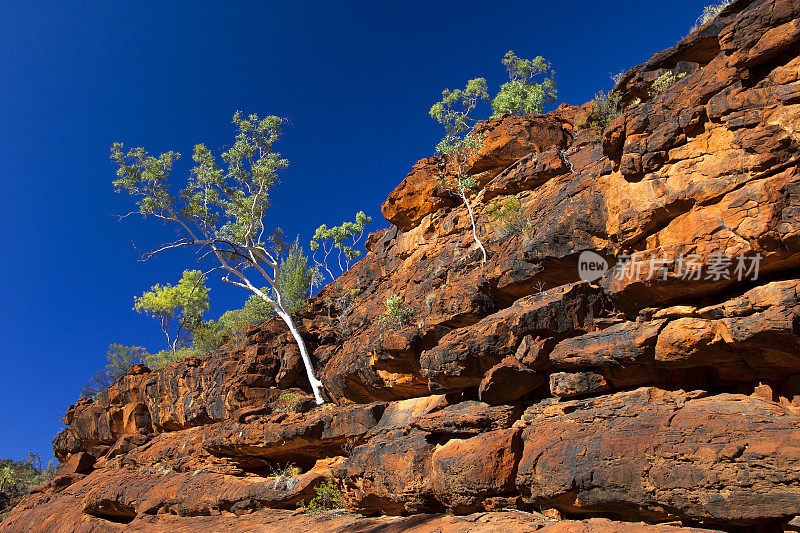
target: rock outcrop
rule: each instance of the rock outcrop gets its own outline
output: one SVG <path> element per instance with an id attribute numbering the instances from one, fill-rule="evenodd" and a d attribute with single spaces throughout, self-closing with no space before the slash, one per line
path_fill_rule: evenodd
<path id="1" fill-rule="evenodd" d="M 479 124 L 487 143 L 470 165 L 481 187 L 470 197 L 489 256 L 486 265 L 472 239 L 466 208 L 437 186 L 438 158 L 422 159 L 381 208 L 391 227 L 369 236 L 367 256 L 308 303 L 298 320 L 330 402 L 318 407 L 311 401 L 298 352 L 284 327 L 275 320 L 250 329 L 245 348 L 221 350 L 210 358 L 183 360 L 154 373 L 140 366 L 93 399 L 81 399 L 68 410 L 53 450 L 62 464 L 57 477 L 24 500 L 0 524 L 1 531 L 244 531 L 301 530 L 621 532 L 701 531 L 764 532 L 800 530 L 800 86 L 800 2 L 793 0 L 736 0 L 680 42 L 625 74 L 617 85 L 625 110 L 602 132 L 584 126 L 593 106 L 562 106 L 547 115 L 496 117 Z M 291 511 L 332 481 L 346 511 L 316 517 Z M 493 201 L 518 200 L 528 225 L 517 232 L 489 216 Z M 414 312 L 410 325 L 376 320 L 394 293 Z M 590 250 L 610 267 L 599 279 L 581 280 L 581 254 Z"/>

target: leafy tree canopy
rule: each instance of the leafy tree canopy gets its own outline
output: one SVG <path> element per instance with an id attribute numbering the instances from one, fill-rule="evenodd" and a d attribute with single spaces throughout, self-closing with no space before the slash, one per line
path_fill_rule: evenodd
<path id="1" fill-rule="evenodd" d="M 178 284 L 174 286 L 169 284 L 163 285 L 157 284 L 140 296 L 134 298 L 134 310 L 152 317 L 158 321 L 165 336 L 170 349 L 174 352 L 179 344 L 187 341 L 186 336 L 202 323 L 202 316 L 209 307 L 209 290 L 205 285 L 205 277 L 199 270 L 185 270 Z"/>
<path id="2" fill-rule="evenodd" d="M 521 115 L 543 113 L 545 103 L 555 102 L 557 97 L 556 85 L 553 77 L 554 72 L 550 64 L 541 55 L 529 60 L 520 58 L 510 49 L 501 61 L 508 71 L 509 81 L 503 84 L 492 102 L 492 107 L 495 116 L 505 113 Z M 536 76 L 550 74 L 540 82 L 532 81 Z"/>
<path id="3" fill-rule="evenodd" d="M 315 377 L 309 352 L 288 311 L 276 293 L 262 291 L 253 275 L 260 276 L 273 291 L 281 292 L 277 281 L 280 252 L 269 246 L 265 234 L 264 216 L 270 205 L 270 190 L 278 181 L 278 172 L 289 165 L 273 148 L 279 137 L 282 119 L 275 116 L 260 117 L 254 114 L 245 117 L 237 111 L 232 121 L 238 130 L 234 143 L 217 157 L 203 144 L 195 145 L 192 158 L 195 164 L 183 189 L 176 195 L 171 195 L 168 180 L 175 160 L 181 155 L 170 151 L 154 157 L 141 148 L 125 149 L 121 142 L 112 145 L 110 158 L 118 165 L 117 178 L 113 183 L 117 192 L 126 191 L 135 198 L 138 213 L 146 217 L 154 217 L 173 225 L 181 237 L 142 255 L 143 260 L 169 249 L 188 246 L 196 247 L 201 261 L 209 257 L 216 260 L 217 266 L 206 273 L 218 273 L 224 282 L 249 290 L 270 305 L 286 324 L 298 344 L 309 381 L 318 404 L 323 403 L 320 381 Z M 173 352 L 177 349 L 179 336 L 167 334 L 167 328 L 163 327 Z M 141 309 L 151 309 L 157 313 L 163 307 L 147 302 Z M 189 318 L 192 314 L 188 306 L 181 318 Z M 170 315 L 153 313 L 160 318 Z"/>
<path id="4" fill-rule="evenodd" d="M 290 247 L 286 255 L 282 257 L 276 279 L 279 289 L 275 294 L 276 298 L 280 295 L 286 308 L 289 313 L 296 313 L 304 307 L 314 285 L 319 285 L 320 275 L 318 268 L 309 268 L 308 259 L 299 243 L 299 236 Z"/>
<path id="5" fill-rule="evenodd" d="M 336 279 L 328 265 L 328 257 L 334 250 L 338 250 L 337 260 L 341 274 L 350 268 L 351 262 L 361 256 L 361 250 L 356 250 L 357 245 L 363 237 L 366 225 L 371 224 L 373 219 L 360 210 L 356 215 L 354 222 L 345 221 L 342 225 L 329 228 L 324 224 L 318 227 L 310 242 L 310 248 L 313 252 L 312 257 L 317 268 L 324 268 L 332 280 Z M 321 262 L 316 259 L 316 252 L 321 249 L 323 257 Z M 317 283 L 321 282 L 321 278 L 318 274 L 312 281 Z"/>

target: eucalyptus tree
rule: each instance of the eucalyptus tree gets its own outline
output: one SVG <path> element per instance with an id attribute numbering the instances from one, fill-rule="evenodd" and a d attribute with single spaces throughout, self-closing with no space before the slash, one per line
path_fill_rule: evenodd
<path id="1" fill-rule="evenodd" d="M 478 236 L 475 215 L 466 193 L 477 186 L 477 179 L 472 175 L 468 175 L 470 161 L 484 145 L 484 135 L 475 132 L 473 128 L 477 121 L 469 116 L 481 100 L 489 101 L 485 78 L 476 78 L 468 81 L 464 90 L 459 89 L 453 90 L 445 89 L 442 94 L 442 99 L 431 107 L 429 115 L 445 127 L 445 135 L 435 149 L 444 157 L 445 166 L 442 172 L 437 175 L 437 181 L 442 188 L 460 197 L 468 211 L 472 227 L 473 238 L 483 255 L 483 264 L 487 259 L 487 253 Z"/>
<path id="2" fill-rule="evenodd" d="M 217 156 L 203 144 L 195 145 L 192 156 L 194 163 L 184 188 L 174 194 L 168 181 L 174 164 L 181 154 L 171 151 L 153 157 L 140 146 L 126 151 L 123 143 L 113 143 L 110 158 L 118 165 L 117 179 L 113 182 L 116 192 L 127 191 L 136 201 L 138 214 L 159 220 L 177 230 L 178 238 L 142 254 L 141 261 L 171 249 L 190 247 L 196 250 L 199 262 L 210 258 L 216 265 L 203 274 L 215 273 L 226 283 L 245 289 L 265 301 L 285 323 L 299 347 L 308 378 L 317 403 L 324 403 L 321 394 L 322 383 L 316 378 L 307 347 L 293 320 L 277 281 L 280 256 L 267 242 L 264 217 L 270 204 L 270 191 L 278 179 L 278 172 L 288 166 L 288 161 L 273 149 L 280 135 L 281 118 L 273 116 L 260 117 L 254 113 L 245 117 L 238 111 L 232 121 L 238 131 L 232 145 Z M 264 283 L 272 290 L 263 291 Z"/>
<path id="3" fill-rule="evenodd" d="M 138 297 L 134 297 L 134 311 L 150 316 L 157 321 L 166 339 L 169 350 L 175 355 L 178 348 L 188 343 L 188 338 L 194 331 L 203 324 L 202 318 L 205 311 L 209 310 L 209 290 L 205 285 L 205 276 L 199 270 L 185 270 L 178 284 L 155 285 Z"/>
<path id="4" fill-rule="evenodd" d="M 356 213 L 354 222 L 345 221 L 342 225 L 329 228 L 324 224 L 318 227 L 310 242 L 310 248 L 313 252 L 312 257 L 316 267 L 323 267 L 332 280 L 336 279 L 328 264 L 328 258 L 336 250 L 336 257 L 339 269 L 342 274 L 350 268 L 351 262 L 360 257 L 362 251 L 355 249 L 364 235 L 364 228 L 373 221 L 371 217 L 367 216 L 362 210 Z M 316 256 L 321 249 L 322 257 L 320 262 Z"/>
<path id="5" fill-rule="evenodd" d="M 509 50 L 505 55 L 502 61 L 508 73 L 509 81 L 503 84 L 492 102 L 492 108 L 496 116 L 507 112 L 512 114 L 523 115 L 534 113 L 539 114 L 543 113 L 545 103 L 556 102 L 557 94 L 552 66 L 541 55 L 531 59 L 523 59 L 518 57 L 513 50 Z M 550 74 L 540 82 L 533 81 L 536 76 Z"/>

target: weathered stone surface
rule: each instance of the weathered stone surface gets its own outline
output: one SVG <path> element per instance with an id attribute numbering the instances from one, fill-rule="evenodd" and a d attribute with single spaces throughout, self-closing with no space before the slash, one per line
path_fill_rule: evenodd
<path id="1" fill-rule="evenodd" d="M 710 22 L 623 76 L 617 87 L 627 107 L 603 132 L 582 127 L 593 105 L 563 106 L 545 115 L 495 117 L 476 126 L 486 137 L 485 147 L 468 163 L 480 186 L 468 195 L 489 260 L 483 263 L 464 204 L 436 186 L 439 159 L 420 160 L 382 207 L 392 226 L 368 237 L 365 257 L 313 298 L 296 318 L 331 404 L 314 407 L 296 345 L 277 319 L 252 327 L 243 347 L 228 346 L 206 359 L 187 359 L 153 372 L 140 365 L 94 399 L 81 399 L 65 414 L 66 429 L 53 440 L 61 475 L 26 499 L 0 525 L 2 531 L 96 531 L 327 530 L 323 519 L 265 510 L 265 506 L 294 506 L 331 467 L 351 511 L 392 514 L 542 509 L 551 519 L 586 514 L 618 519 L 700 523 L 730 531 L 779 531 L 800 512 L 797 467 L 800 406 L 800 302 L 796 269 L 800 266 L 800 38 L 800 4 L 794 0 L 735 0 Z M 547 531 L 672 531 L 678 528 L 615 523 L 598 517 L 584 522 L 528 520 L 530 514 L 489 514 L 464 518 L 424 515 L 402 519 L 333 518 L 330 527 L 460 531 L 500 528 Z M 683 276 L 684 258 L 694 256 L 706 265 L 721 254 L 758 261 L 759 275 Z M 627 254 L 642 260 L 629 277 L 620 263 L 594 286 L 579 280 L 578 257 L 592 249 L 613 266 Z M 277 488 L 272 471 L 290 461 L 302 468 L 303 488 Z M 516 229 L 490 217 L 492 204 L 519 200 L 521 220 Z M 384 320 L 386 298 L 398 294 L 412 317 L 402 324 Z M 671 73 L 677 81 L 662 91 L 653 90 L 653 82 Z"/>
<path id="2" fill-rule="evenodd" d="M 567 141 L 560 122 L 548 116 L 537 116 L 523 117 L 506 115 L 485 121 L 476 130 L 485 134 L 484 147 L 478 157 L 472 163 L 470 173 L 479 173 L 489 171 L 498 172 L 528 154 L 544 152 L 552 147 L 562 147 Z M 417 163 L 412 171 L 390 195 L 381 208 L 385 218 L 404 232 L 414 228 L 426 215 L 456 202 L 437 186 L 435 176 L 441 171 L 438 158 L 428 158 Z"/>
<path id="3" fill-rule="evenodd" d="M 482 432 L 506 428 L 510 427 L 520 414 L 520 408 L 507 405 L 491 406 L 485 403 L 470 400 L 457 403 L 429 413 L 411 422 L 410 426 L 436 436 L 444 435 L 449 436 L 471 436 Z"/>
<path id="4" fill-rule="evenodd" d="M 379 422 L 386 406 L 382 403 L 375 403 L 367 406 L 357 405 L 321 407 L 307 414 L 295 414 L 274 419 L 262 418 L 246 424 L 231 422 L 222 422 L 214 433 L 203 441 L 203 448 L 215 456 L 266 458 L 276 461 L 313 462 L 314 458 L 327 455 L 341 455 L 341 446 L 349 441 L 358 441 Z"/>
<path id="5" fill-rule="evenodd" d="M 427 439 L 427 434 L 417 430 L 406 434 L 400 429 L 374 437 L 366 444 L 357 447 L 342 465 L 333 474 L 342 481 L 344 497 L 348 507 L 364 514 L 401 514 L 427 511 L 437 507 L 433 499 L 433 485 L 430 476 L 432 455 L 437 446 Z"/>
<path id="6" fill-rule="evenodd" d="M 488 317 L 472 326 L 456 330 L 443 337 L 436 347 L 422 354 L 420 361 L 423 375 L 429 378 L 431 391 L 449 391 L 478 386 L 486 372 L 503 359 L 514 354 L 525 336 L 539 334 L 567 336 L 592 330 L 594 318 L 602 315 L 604 307 L 602 294 L 585 283 L 568 285 L 520 299 L 510 307 Z"/>
<path id="7" fill-rule="evenodd" d="M 698 310 L 698 314 L 712 318 L 680 318 L 670 322 L 659 335 L 655 350 L 655 364 L 668 368 L 681 368 L 714 365 L 722 365 L 740 362 L 744 363 L 757 375 L 763 378 L 779 379 L 800 370 L 800 299 L 797 294 L 798 280 L 789 280 L 768 284 L 749 291 L 737 298 Z"/>
<path id="8" fill-rule="evenodd" d="M 522 452 L 522 443 L 519 429 L 510 429 L 485 433 L 466 440 L 452 439 L 434 452 L 432 459 L 432 473 L 434 496 L 457 514 L 464 514 L 481 509 L 480 502 L 488 497 L 516 493 L 515 481 L 516 467 Z"/>
<path id="9" fill-rule="evenodd" d="M 775 403 L 742 395 L 724 394 L 704 398 L 695 393 L 669 392 L 653 388 L 643 388 L 635 391 L 541 407 L 531 407 L 522 418 L 524 449 L 517 476 L 517 485 L 529 501 L 549 504 L 567 513 L 581 513 L 602 509 L 630 519 L 663 520 L 672 517 L 702 521 L 709 524 L 744 525 L 776 523 L 800 510 L 800 483 L 796 472 L 800 455 L 800 417 Z"/>
<path id="10" fill-rule="evenodd" d="M 599 331 L 564 340 L 555 346 L 549 356 L 551 364 L 556 368 L 571 369 L 608 366 L 629 363 L 643 363 L 652 362 L 657 337 L 660 330 L 664 325 L 664 319 L 641 324 L 632 322 L 620 323 Z"/>
<path id="11" fill-rule="evenodd" d="M 479 388 L 479 397 L 481 401 L 494 405 L 510 403 L 520 399 L 537 390 L 545 381 L 545 376 L 525 366 L 515 357 L 507 357 L 488 371 L 481 382 Z"/>
<path id="12" fill-rule="evenodd" d="M 537 514 L 514 512 L 483 512 L 465 516 L 455 516 L 443 514 L 407 516 L 364 517 L 350 513 L 327 513 L 319 515 L 305 514 L 287 510 L 265 509 L 239 516 L 227 512 L 219 515 L 182 517 L 168 514 L 138 517 L 127 524 L 117 524 L 86 515 L 80 516 L 78 509 L 68 513 L 65 506 L 65 515 L 52 514 L 36 524 L 39 530 L 54 533 L 107 533 L 116 532 L 135 533 L 196 533 L 200 531 L 222 531 L 234 533 L 284 533 L 288 531 L 313 531 L 321 533 L 342 533 L 346 531 L 379 531 L 389 533 L 427 533 L 434 531 L 445 533 L 494 533 L 500 531 L 510 531 L 524 533 L 710 533 L 708 529 L 620 522 L 599 518 L 580 521 L 554 521 Z M 21 524 L 16 518 L 5 527 L 0 523 L 0 531 L 10 531 Z M 79 517 L 80 521 L 59 521 L 58 516 Z"/>
<path id="13" fill-rule="evenodd" d="M 572 373 L 564 372 L 558 372 L 550 375 L 550 391 L 553 396 L 561 398 L 568 398 L 593 394 L 601 393 L 609 390 L 610 388 L 606 380 L 602 374 L 595 372 L 576 372 Z"/>

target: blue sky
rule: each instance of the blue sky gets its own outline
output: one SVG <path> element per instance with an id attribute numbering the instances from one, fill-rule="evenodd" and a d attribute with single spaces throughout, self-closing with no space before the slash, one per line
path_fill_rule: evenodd
<path id="1" fill-rule="evenodd" d="M 305 243 L 320 223 L 339 224 L 360 209 L 373 217 L 372 231 L 386 226 L 379 205 L 419 158 L 431 155 L 441 130 L 426 112 L 445 87 L 461 87 L 469 77 L 484 76 L 494 92 L 506 76 L 499 59 L 511 48 L 521 57 L 545 56 L 555 67 L 560 101 L 579 105 L 611 85 L 610 74 L 632 67 L 684 36 L 702 9 L 702 3 L 680 0 L 667 3 L 619 2 L 463 2 L 407 1 L 402 3 L 293 1 L 177 2 L 48 2 L 3 0 L 0 4 L 0 210 L 3 224 L 0 269 L 0 324 L 4 333 L 0 353 L 0 458 L 24 458 L 29 450 L 50 458 L 52 440 L 67 407 L 77 399 L 81 385 L 105 362 L 105 350 L 112 341 L 161 349 L 160 333 L 149 319 L 132 311 L 132 298 L 158 282 L 177 282 L 183 269 L 192 266 L 191 257 L 177 252 L 140 264 L 130 241 L 143 247 L 171 237 L 169 230 L 152 222 L 113 217 L 130 209 L 129 200 L 112 192 L 113 166 L 107 157 L 109 144 L 117 140 L 155 152 L 173 149 L 185 155 L 174 176 L 183 180 L 195 142 L 217 149 L 234 137 L 230 120 L 235 110 L 287 117 L 290 121 L 277 148 L 291 163 L 274 190 L 269 222 Z M 243 302 L 246 296 L 237 288 L 212 284 L 210 319 Z"/>

